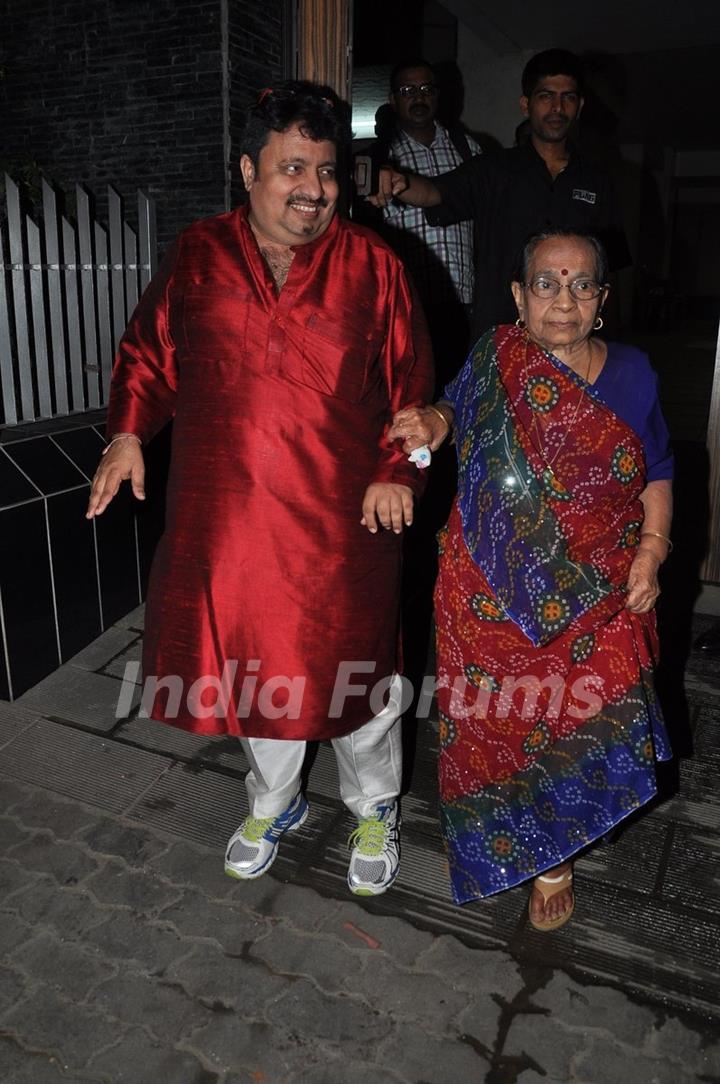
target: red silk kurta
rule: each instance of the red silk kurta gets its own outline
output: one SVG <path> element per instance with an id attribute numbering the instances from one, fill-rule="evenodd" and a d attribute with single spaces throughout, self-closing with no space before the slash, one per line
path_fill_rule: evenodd
<path id="1" fill-rule="evenodd" d="M 162 681 L 150 715 L 197 732 L 307 740 L 337 737 L 364 724 L 375 713 L 368 697 L 374 683 L 396 671 L 401 538 L 386 530 L 372 536 L 360 523 L 363 493 L 370 482 L 401 482 L 419 493 L 423 476 L 384 435 L 395 410 L 427 400 L 432 393 L 432 367 L 425 325 L 398 258 L 372 232 L 336 218 L 320 238 L 295 247 L 289 276 L 279 295 L 249 227 L 245 208 L 196 223 L 183 232 L 141 300 L 119 348 L 110 399 L 108 433 L 133 432 L 145 442 L 174 416 L 166 528 L 155 558 L 148 596 L 143 666 L 147 705 L 153 676 Z M 341 693 L 347 685 L 366 686 L 366 693 Z"/>

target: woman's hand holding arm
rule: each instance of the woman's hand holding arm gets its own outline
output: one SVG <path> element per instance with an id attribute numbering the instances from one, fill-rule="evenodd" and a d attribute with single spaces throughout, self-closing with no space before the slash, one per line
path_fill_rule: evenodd
<path id="1" fill-rule="evenodd" d="M 403 439 L 403 451 L 408 455 L 417 448 L 427 445 L 432 451 L 436 451 L 452 431 L 454 412 L 450 403 L 443 400 L 432 406 L 406 408 L 401 410 L 394 416 L 392 425 L 387 436 L 390 440 Z"/>

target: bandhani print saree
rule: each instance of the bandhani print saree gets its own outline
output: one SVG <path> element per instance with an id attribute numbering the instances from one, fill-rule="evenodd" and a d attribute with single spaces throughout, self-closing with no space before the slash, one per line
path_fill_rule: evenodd
<path id="1" fill-rule="evenodd" d="M 639 496 L 645 486 L 642 442 L 632 429 L 592 395 L 584 381 L 514 326 L 500 326 L 484 335 L 447 393 L 455 408 L 460 488 L 449 522 L 439 536 L 441 558 L 436 593 L 440 727 L 440 789 L 443 833 L 448 852 L 453 895 L 458 904 L 501 891 L 558 865 L 610 829 L 656 794 L 654 763 L 671 755 L 651 676 L 658 655 L 655 614 L 632 615 L 625 607 L 625 582 L 639 539 L 643 508 Z"/>

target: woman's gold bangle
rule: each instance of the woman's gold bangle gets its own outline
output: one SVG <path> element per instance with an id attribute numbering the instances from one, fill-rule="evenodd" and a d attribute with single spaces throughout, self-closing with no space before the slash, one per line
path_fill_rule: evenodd
<path id="1" fill-rule="evenodd" d="M 433 410 L 443 421 L 445 424 L 449 433 L 452 428 L 451 424 L 446 417 L 435 405 L 429 404 L 429 409 Z"/>
<path id="2" fill-rule="evenodd" d="M 641 540 L 643 537 L 650 536 L 657 537 L 666 542 L 668 547 L 668 554 L 671 553 L 674 547 L 670 538 L 656 531 L 647 530 L 640 533 Z"/>

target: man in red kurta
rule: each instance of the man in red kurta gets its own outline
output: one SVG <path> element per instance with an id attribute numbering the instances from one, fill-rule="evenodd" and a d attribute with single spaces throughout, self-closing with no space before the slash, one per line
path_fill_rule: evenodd
<path id="1" fill-rule="evenodd" d="M 272 864 L 283 832 L 300 827 L 308 811 L 299 783 L 307 740 L 332 739 L 338 762 L 342 798 L 358 819 L 349 874 L 352 891 L 374 895 L 392 884 L 398 865 L 401 684 L 397 676 L 398 610 L 402 528 L 410 523 L 422 476 L 385 434 L 396 410 L 425 401 L 432 392 L 432 368 L 426 330 L 401 264 L 388 247 L 368 230 L 337 218 L 336 153 L 350 135 L 344 107 L 329 88 L 294 81 L 262 93 L 247 122 L 241 168 L 249 205 L 196 223 L 183 231 L 141 300 L 119 347 L 108 412 L 109 445 L 94 480 L 88 516 L 101 513 L 126 477 L 143 497 L 142 445 L 174 417 L 166 528 L 155 558 L 147 601 L 143 702 L 151 715 L 195 732 L 238 736 L 248 756 L 250 815 L 229 841 L 225 871 L 242 879 L 258 877 Z"/>

